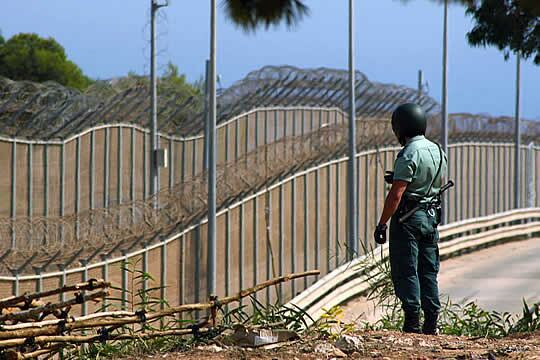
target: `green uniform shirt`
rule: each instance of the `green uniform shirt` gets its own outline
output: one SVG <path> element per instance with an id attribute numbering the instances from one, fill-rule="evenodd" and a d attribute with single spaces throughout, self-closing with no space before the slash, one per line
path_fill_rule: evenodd
<path id="1" fill-rule="evenodd" d="M 405 146 L 399 153 L 395 162 L 394 173 L 393 179 L 405 181 L 409 183 L 404 195 L 408 198 L 411 198 L 423 202 L 427 201 L 438 193 L 442 185 L 443 178 L 446 178 L 447 162 L 446 155 L 440 151 L 438 146 L 423 136 L 415 136 L 409 140 Z M 442 169 L 433 183 L 433 180 L 437 173 L 437 171 L 440 163 Z M 432 182 L 433 185 L 429 194 L 427 194 Z M 441 153 L 443 154 L 443 159 L 441 165 Z"/>

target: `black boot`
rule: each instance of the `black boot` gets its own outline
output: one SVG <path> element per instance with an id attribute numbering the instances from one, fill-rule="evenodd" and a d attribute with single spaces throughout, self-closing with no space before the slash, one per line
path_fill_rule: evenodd
<path id="1" fill-rule="evenodd" d="M 410 333 L 421 333 L 420 328 L 420 319 L 419 313 L 407 312 L 405 312 L 404 323 L 403 328 L 403 332 Z"/>
<path id="2" fill-rule="evenodd" d="M 424 318 L 425 316 L 424 323 L 422 329 L 422 333 L 428 335 L 437 335 L 437 329 L 438 313 L 431 314 L 429 313 L 424 313 Z"/>

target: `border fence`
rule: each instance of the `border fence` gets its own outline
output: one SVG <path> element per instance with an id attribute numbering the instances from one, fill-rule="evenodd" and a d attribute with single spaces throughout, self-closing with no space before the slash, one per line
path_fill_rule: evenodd
<path id="1" fill-rule="evenodd" d="M 69 93 L 55 85 L 18 84 L 4 80 L 0 81 L 0 118 L 3 122 L 5 136 L 0 139 L 0 167 L 6 170 L 0 184 L 0 233 L 0 281 L 4 296 L 102 277 L 128 289 L 131 275 L 125 268 L 128 262 L 153 275 L 161 296 L 170 303 L 197 302 L 206 296 L 206 187 L 201 114 L 178 106 L 178 98 L 161 101 L 161 145 L 169 150 L 168 167 L 160 170 L 159 208 L 155 211 L 149 192 L 149 134 L 145 124 L 148 110 L 142 89 L 126 90 L 103 103 L 82 94 Z M 227 295 L 246 286 L 285 273 L 317 267 L 324 275 L 346 261 L 346 148 L 347 144 L 346 79 L 344 72 L 325 69 L 306 70 L 268 67 L 248 75 L 245 79 L 221 93 L 218 138 L 218 293 Z M 450 118 L 449 171 L 458 186 L 450 192 L 446 210 L 450 222 L 502 212 L 513 208 L 513 119 L 457 114 Z M 421 102 L 430 117 L 429 137 L 438 138 L 438 106 L 434 100 L 406 88 L 372 83 L 360 75 L 357 87 L 359 236 L 360 250 L 375 246 L 370 237 L 388 190 L 383 179 L 384 171 L 391 168 L 398 151 L 387 118 L 396 105 L 406 101 Z M 522 205 L 539 206 L 540 182 L 537 178 L 540 126 L 535 121 L 523 122 L 524 142 L 531 145 L 522 146 Z M 262 301 L 287 300 L 316 280 L 301 279 L 266 291 Z M 53 122 L 41 134 L 35 131 L 49 119 Z M 64 96 L 48 99 L 54 91 Z M 125 290 L 118 295 L 126 300 Z M 24 120 L 28 125 L 14 126 Z"/>

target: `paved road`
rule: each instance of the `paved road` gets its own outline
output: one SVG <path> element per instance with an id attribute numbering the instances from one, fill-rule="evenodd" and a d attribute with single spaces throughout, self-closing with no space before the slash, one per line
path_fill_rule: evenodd
<path id="1" fill-rule="evenodd" d="M 532 239 L 527 241 L 508 243 L 462 256 L 454 259 L 449 259 L 441 264 L 440 285 L 441 292 L 449 295 L 453 300 L 467 299 L 476 300 L 482 307 L 499 311 L 520 312 L 522 307 L 522 299 L 524 298 L 530 303 L 540 302 L 540 239 Z"/>
<path id="2" fill-rule="evenodd" d="M 447 294 L 455 303 L 464 300 L 473 300 L 487 310 L 507 311 L 516 313 L 520 313 L 522 308 L 522 299 L 525 298 L 529 304 L 540 302 L 540 238 L 504 244 L 465 255 L 442 262 L 439 278 L 440 290 L 442 294 Z M 346 321 L 354 321 L 360 319 L 366 319 L 373 322 L 377 317 L 377 311 L 373 310 L 373 305 L 366 303 L 365 299 L 360 298 L 351 301 L 344 306 Z"/>

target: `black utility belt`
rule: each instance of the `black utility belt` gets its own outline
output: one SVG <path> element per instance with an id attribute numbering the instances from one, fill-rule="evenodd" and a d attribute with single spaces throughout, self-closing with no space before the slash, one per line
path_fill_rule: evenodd
<path id="1" fill-rule="evenodd" d="M 402 201 L 399 207 L 399 211 L 402 213 L 405 213 L 415 208 L 418 208 L 418 210 L 422 210 L 427 211 L 431 209 L 436 210 L 440 208 L 440 203 L 431 201 L 425 203 L 417 202 L 419 201 L 405 200 L 407 201 Z"/>

